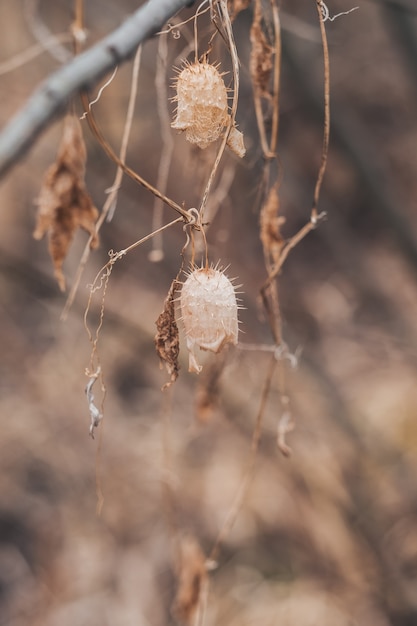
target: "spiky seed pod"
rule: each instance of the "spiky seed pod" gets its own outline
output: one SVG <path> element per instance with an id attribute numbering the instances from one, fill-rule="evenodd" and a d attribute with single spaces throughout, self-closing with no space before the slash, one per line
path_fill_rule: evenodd
<path id="1" fill-rule="evenodd" d="M 197 144 L 200 148 L 204 149 L 212 142 L 219 138 L 223 129 L 228 122 L 228 116 L 227 89 L 217 67 L 204 61 L 186 65 L 179 74 L 176 83 L 177 94 L 175 98 L 177 102 L 177 110 L 175 120 L 171 125 L 173 129 L 186 130 L 186 138 L 189 142 Z"/>
<path id="2" fill-rule="evenodd" d="M 203 367 L 198 363 L 196 356 L 196 349 L 208 350 L 217 353 L 228 343 L 236 344 L 238 335 L 238 307 L 234 287 L 231 282 L 221 270 L 214 268 L 200 268 L 192 271 L 187 278 L 182 287 L 180 298 L 181 313 L 186 335 L 186 342 L 189 353 L 189 371 L 199 373 Z"/>

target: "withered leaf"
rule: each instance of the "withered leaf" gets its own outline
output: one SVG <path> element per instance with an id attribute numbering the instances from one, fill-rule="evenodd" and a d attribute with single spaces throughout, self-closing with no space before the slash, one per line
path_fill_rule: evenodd
<path id="1" fill-rule="evenodd" d="M 208 578 L 205 557 L 197 541 L 193 537 L 187 536 L 181 539 L 179 554 L 179 561 L 176 565 L 178 581 L 177 591 L 172 610 L 173 614 L 177 620 L 186 626 L 189 626 L 194 623 L 194 619 L 198 611 L 201 607 L 203 594 L 208 582 Z"/>
<path id="2" fill-rule="evenodd" d="M 281 225 L 285 222 L 285 218 L 279 215 L 279 198 L 276 186 L 273 186 L 270 190 L 261 211 L 260 218 L 260 236 L 263 246 L 265 255 L 269 255 L 275 265 L 278 263 L 281 251 L 284 244 L 284 239 L 281 234 Z"/>
<path id="3" fill-rule="evenodd" d="M 80 123 L 77 117 L 69 114 L 64 121 L 63 133 L 55 163 L 49 167 L 45 174 L 37 203 L 38 207 L 37 223 L 34 235 L 35 239 L 40 239 L 48 232 L 49 250 L 54 265 L 55 275 L 61 290 L 65 290 L 65 280 L 62 269 L 62 264 L 66 257 L 77 228 L 81 228 L 88 232 L 91 237 L 91 247 L 95 248 L 98 244 L 98 237 L 96 233 L 95 224 L 98 217 L 98 210 L 94 205 L 85 185 L 84 179 L 86 158 L 86 151 Z"/>
<path id="4" fill-rule="evenodd" d="M 259 3 L 256 2 L 253 20 L 250 32 L 251 49 L 250 60 L 250 73 L 254 85 L 259 91 L 261 96 L 269 99 L 271 96 L 269 88 L 270 77 L 273 66 L 272 56 L 274 51 L 273 47 L 269 44 L 262 29 L 261 22 L 261 13 Z"/>
<path id="5" fill-rule="evenodd" d="M 156 350 L 170 377 L 170 381 L 163 386 L 163 390 L 174 383 L 178 376 L 179 370 L 179 364 L 178 360 L 179 354 L 179 332 L 175 317 L 174 295 L 177 288 L 177 281 L 175 278 L 171 285 L 167 296 L 164 303 L 164 309 L 156 321 L 157 331 L 155 338 L 155 344 Z"/>

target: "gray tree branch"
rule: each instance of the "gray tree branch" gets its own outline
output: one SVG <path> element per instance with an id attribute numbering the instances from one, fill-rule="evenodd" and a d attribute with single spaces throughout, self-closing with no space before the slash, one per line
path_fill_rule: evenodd
<path id="1" fill-rule="evenodd" d="M 33 94 L 21 109 L 0 134 L 0 177 L 4 176 L 14 163 L 25 154 L 45 128 L 60 114 L 64 111 L 69 99 L 79 91 L 93 86 L 107 73 L 132 56 L 139 45 L 153 35 L 179 10 L 193 3 L 188 0 L 149 0 L 118 28 L 100 42 L 48 77 Z"/>

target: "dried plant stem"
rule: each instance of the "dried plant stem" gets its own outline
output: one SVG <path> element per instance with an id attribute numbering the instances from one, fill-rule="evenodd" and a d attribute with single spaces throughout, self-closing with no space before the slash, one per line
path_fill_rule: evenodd
<path id="1" fill-rule="evenodd" d="M 326 31 L 322 9 L 322 0 L 316 0 L 316 6 L 319 20 L 323 52 L 324 74 L 324 118 L 323 141 L 321 163 L 315 187 L 313 205 L 311 215 L 313 219 L 317 217 L 319 198 L 325 172 L 326 171 L 328 155 L 330 130 L 330 68 L 329 55 Z"/>
<path id="2" fill-rule="evenodd" d="M 141 55 L 141 45 L 135 56 L 132 73 L 131 90 L 128 107 L 119 156 L 120 161 L 124 163 L 126 155 L 127 148 L 134 112 L 134 106 L 136 101 L 137 85 Z M 106 218 L 108 219 L 113 215 L 117 200 L 118 193 L 123 175 L 123 168 L 118 166 L 116 172 L 115 178 L 109 194 L 96 224 L 96 234 L 98 234 Z M 91 236 L 86 244 L 75 275 L 72 287 L 61 315 L 61 319 L 65 320 L 74 300 L 76 294 L 78 290 L 82 275 L 87 264 L 91 249 Z"/>
<path id="3" fill-rule="evenodd" d="M 245 472 L 234 499 L 209 555 L 209 561 L 217 561 L 219 552 L 221 545 L 225 540 L 231 531 L 240 511 L 252 479 L 262 430 L 262 425 L 274 373 L 277 363 L 277 361 L 274 354 L 270 359 L 263 387 L 259 406 L 251 441 L 250 455 Z"/>
<path id="4" fill-rule="evenodd" d="M 102 458 L 103 436 L 103 427 L 100 429 L 98 443 L 96 452 L 95 473 L 96 495 L 97 500 L 96 505 L 96 515 L 100 518 L 104 502 L 104 495 L 102 487 Z"/>
<path id="5" fill-rule="evenodd" d="M 281 407 L 281 415 L 278 421 L 277 430 L 277 445 L 279 449 L 284 456 L 289 457 L 292 451 L 286 441 L 286 435 L 294 429 L 295 425 L 291 410 L 290 402 L 290 398 L 287 392 L 287 364 L 281 359 L 278 364 L 278 379 L 279 395 Z"/>
<path id="6" fill-rule="evenodd" d="M 113 267 L 116 262 L 134 249 L 150 239 L 158 233 L 169 228 L 174 225 L 183 221 L 182 218 L 178 218 L 162 226 L 158 231 L 150 233 L 126 248 L 115 253 L 110 252 L 111 258 L 99 271 L 90 287 L 90 292 L 89 297 L 84 315 L 84 325 L 93 348 L 90 359 L 90 371 L 94 370 L 98 339 L 104 319 L 104 304 L 108 283 Z M 91 306 L 93 295 L 99 290 L 103 290 L 99 319 L 94 338 L 87 322 L 88 316 Z"/>
<path id="7" fill-rule="evenodd" d="M 268 321 L 269 326 L 274 340 L 274 344 L 277 346 L 281 345 L 282 341 L 282 323 L 278 292 L 278 286 L 271 277 L 271 281 L 266 283 L 261 287 L 260 291 L 262 302 Z M 268 281 L 271 276 L 271 270 L 268 276 Z"/>
<path id="8" fill-rule="evenodd" d="M 205 209 L 210 191 L 217 172 L 218 167 L 224 152 L 230 131 L 235 122 L 235 118 L 238 104 L 239 90 L 239 61 L 230 18 L 226 0 L 219 0 L 218 4 L 218 8 L 222 23 L 225 29 L 231 56 L 233 71 L 233 97 L 230 116 L 221 144 L 218 151 L 205 188 L 199 210 L 202 223 Z"/>
<path id="9" fill-rule="evenodd" d="M 228 162 L 222 169 L 219 181 L 215 188 L 210 195 L 210 200 L 207 206 L 206 213 L 206 220 L 208 223 L 205 230 L 208 230 L 218 211 L 228 196 L 231 187 L 234 180 L 236 168 L 234 162 Z"/>
<path id="10" fill-rule="evenodd" d="M 326 217 L 326 213 L 323 212 L 318 215 L 312 217 L 309 222 L 302 227 L 296 234 L 287 241 L 283 248 L 278 261 L 273 267 L 267 279 L 261 289 L 261 294 L 265 291 L 280 272 L 284 263 L 292 249 L 309 233 L 317 227 L 318 223 Z"/>
<path id="11" fill-rule="evenodd" d="M 119 159 L 119 158 L 104 138 L 104 137 L 100 130 L 93 114 L 92 110 L 88 111 L 88 101 L 85 94 L 82 97 L 89 125 L 94 135 L 109 158 L 115 162 L 129 177 L 152 193 L 154 195 L 159 198 L 168 206 L 180 214 L 184 218 L 186 222 L 193 221 L 188 211 L 186 210 L 174 201 L 166 196 L 157 189 Z"/>
<path id="12" fill-rule="evenodd" d="M 261 91 L 256 81 L 253 80 L 254 98 L 254 102 L 255 112 L 262 150 L 263 154 L 266 159 L 273 158 L 268 142 L 264 120 Z M 262 16 L 261 0 L 255 0 L 253 20 L 253 25 L 259 24 Z"/>
<path id="13" fill-rule="evenodd" d="M 270 0 L 274 35 L 274 42 L 273 46 L 269 46 L 262 40 L 260 32 L 262 17 L 262 7 L 261 0 L 256 0 L 254 10 L 252 26 L 250 36 L 252 47 L 251 67 L 251 71 L 254 94 L 254 104 L 257 123 L 262 151 L 265 159 L 270 160 L 276 158 L 276 153 L 278 137 L 279 115 L 279 95 L 281 60 L 281 31 L 279 13 L 275 0 Z M 272 93 L 265 94 L 266 85 L 262 85 L 260 78 L 257 74 L 259 68 L 256 66 L 259 61 L 260 54 L 259 47 L 263 48 L 262 52 L 266 55 L 273 57 L 272 78 Z M 272 120 L 270 136 L 268 141 L 262 101 L 267 95 L 271 102 L 272 108 Z M 256 65 L 252 67 L 252 61 Z"/>
<path id="14" fill-rule="evenodd" d="M 131 87 L 127 113 L 124 127 L 119 157 L 120 161 L 124 164 L 133 119 L 136 100 L 138 79 L 141 57 L 141 46 L 138 47 L 133 64 Z M 123 175 L 123 168 L 118 166 L 113 184 L 110 189 L 110 192 L 101 212 L 100 216 L 96 224 L 96 236 L 105 220 L 111 218 L 114 212 L 117 200 L 118 193 Z M 61 315 L 61 319 L 65 320 L 74 300 L 76 294 L 86 265 L 90 254 L 92 237 L 90 237 L 85 247 L 79 263 L 72 287 Z M 91 110 L 90 104 L 88 109 Z"/>
<path id="15" fill-rule="evenodd" d="M 167 104 L 169 100 L 167 87 L 166 72 L 168 52 L 167 37 L 160 37 L 158 44 L 157 65 L 155 80 L 155 85 L 157 97 L 157 107 L 160 124 L 162 141 L 163 143 L 158 170 L 156 187 L 162 192 L 166 193 L 170 168 L 174 146 L 174 142 L 170 126 L 170 115 Z M 153 213 L 152 230 L 156 230 L 162 225 L 163 211 L 163 201 L 159 198 L 155 196 L 154 200 Z M 153 239 L 153 248 L 149 256 L 151 260 L 157 261 L 162 260 L 163 256 L 162 243 L 162 236 L 159 235 Z"/>
<path id="16" fill-rule="evenodd" d="M 274 156 L 276 153 L 278 140 L 279 118 L 279 90 L 280 86 L 281 64 L 282 49 L 281 38 L 281 26 L 279 12 L 275 0 L 270 0 L 273 19 L 275 42 L 275 47 L 272 94 L 272 116 L 271 137 L 269 150 Z"/>
<path id="17" fill-rule="evenodd" d="M 121 162 L 125 163 L 128 144 L 134 116 L 137 95 L 139 72 L 141 60 L 142 46 L 139 46 L 134 58 L 128 107 L 123 132 L 119 157 Z M 111 186 L 109 196 L 103 208 L 104 217 L 109 221 L 113 218 L 117 202 L 118 193 L 123 176 L 123 168 L 119 165 L 117 168 L 115 179 L 113 185 Z"/>

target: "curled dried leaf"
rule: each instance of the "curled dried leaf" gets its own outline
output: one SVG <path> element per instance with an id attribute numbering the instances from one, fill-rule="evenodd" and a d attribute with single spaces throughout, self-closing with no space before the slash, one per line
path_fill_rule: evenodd
<path id="1" fill-rule="evenodd" d="M 282 248 L 284 244 L 284 239 L 281 234 L 281 227 L 285 221 L 285 217 L 279 216 L 279 198 L 276 186 L 272 186 L 270 190 L 267 198 L 262 208 L 260 215 L 260 236 L 265 254 L 271 258 L 274 264 L 278 263 Z"/>
<path id="2" fill-rule="evenodd" d="M 250 39 L 252 47 L 250 57 L 250 72 L 254 87 L 258 90 L 261 96 L 270 99 L 270 88 L 269 86 L 271 74 L 273 67 L 273 62 L 272 57 L 275 49 L 269 44 L 261 25 L 261 11 L 258 2 L 255 8 L 253 20 L 250 33 Z"/>
<path id="3" fill-rule="evenodd" d="M 172 609 L 173 615 L 183 624 L 187 626 L 193 624 L 198 611 L 202 609 L 202 602 L 208 581 L 208 577 L 205 557 L 198 543 L 193 537 L 188 536 L 181 539 L 179 549 L 179 558 L 176 566 L 178 581 L 178 586 L 176 595 Z"/>
<path id="4" fill-rule="evenodd" d="M 179 371 L 179 364 L 178 360 L 179 354 L 179 333 L 178 326 L 175 319 L 175 312 L 174 297 L 177 287 L 177 281 L 175 278 L 171 285 L 166 299 L 164 303 L 164 309 L 156 321 L 157 331 L 155 338 L 155 346 L 161 362 L 165 367 L 171 379 L 163 387 L 164 390 L 176 381 Z"/>
<path id="5" fill-rule="evenodd" d="M 61 290 L 65 290 L 65 280 L 62 269 L 62 265 L 66 257 L 77 228 L 81 228 L 88 232 L 91 237 L 91 248 L 97 247 L 98 241 L 95 226 L 98 215 L 98 210 L 94 205 L 85 185 L 84 179 L 86 158 L 86 151 L 79 120 L 74 115 L 70 115 L 65 118 L 63 133 L 55 163 L 47 169 L 37 202 L 38 206 L 37 224 L 34 233 L 35 239 L 40 239 L 48 232 L 49 250 L 54 265 L 55 275 Z"/>

